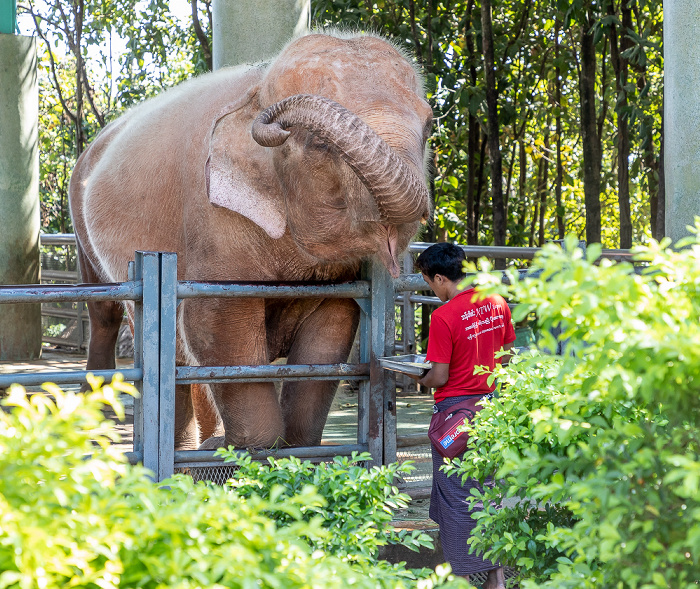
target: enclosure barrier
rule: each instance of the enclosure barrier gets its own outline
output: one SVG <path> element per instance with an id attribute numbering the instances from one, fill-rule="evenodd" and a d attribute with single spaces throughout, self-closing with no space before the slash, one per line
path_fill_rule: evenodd
<path id="1" fill-rule="evenodd" d="M 348 455 L 355 451 L 370 451 L 374 463 L 383 464 L 386 440 L 395 441 L 395 436 L 384 432 L 392 423 L 391 416 L 385 416 L 387 390 L 393 387 L 392 376 L 378 366 L 377 358 L 388 354 L 387 333 L 393 333 L 393 321 L 385 321 L 386 316 L 394 317 L 390 277 L 384 268 L 375 264 L 364 267 L 362 281 L 333 285 L 281 285 L 190 282 L 177 282 L 177 256 L 171 253 L 137 252 L 134 262 L 130 263 L 128 281 L 124 283 L 88 286 L 56 285 L 0 286 L 0 303 L 83 301 L 132 301 L 134 305 L 134 368 L 129 370 L 110 370 L 93 372 L 109 381 L 118 371 L 134 382 L 141 394 L 134 404 L 134 451 L 128 454 L 130 461 L 142 463 L 154 472 L 158 481 L 171 476 L 176 469 L 220 465 L 222 460 L 214 457 L 214 451 L 174 452 L 175 385 L 196 382 L 267 381 L 287 378 L 298 379 L 359 380 L 357 444 L 275 450 L 274 456 L 293 456 L 321 460 L 338 455 Z M 249 298 L 307 297 L 354 298 L 362 310 L 360 321 L 360 364 L 207 367 L 175 365 L 176 310 L 179 301 L 192 297 Z M 0 389 L 16 382 L 29 387 L 52 381 L 58 384 L 83 382 L 88 371 L 65 371 L 34 374 L 0 374 Z M 253 454 L 256 458 L 269 455 L 270 451 Z"/>
<path id="2" fill-rule="evenodd" d="M 168 477 L 177 469 L 221 466 L 213 451 L 174 451 L 174 392 L 176 384 L 243 381 L 252 382 L 289 379 L 359 380 L 357 444 L 281 449 L 256 453 L 255 459 L 272 454 L 320 460 L 357 451 L 369 451 L 377 464 L 396 461 L 398 448 L 404 449 L 427 443 L 427 435 L 397 436 L 396 391 L 393 374 L 378 367 L 377 358 L 395 353 L 415 352 L 415 304 L 440 305 L 438 298 L 416 294 L 429 289 L 419 274 L 413 274 L 413 256 L 432 244 L 412 244 L 403 261 L 404 273 L 394 282 L 379 264 L 365 264 L 361 281 L 337 285 L 286 285 L 180 282 L 176 281 L 176 258 L 173 253 L 137 252 L 135 261 L 130 264 L 128 282 L 119 284 L 86 286 L 44 285 L 0 287 L 0 303 L 118 300 L 135 302 L 134 369 L 102 371 L 96 373 L 108 380 L 118 371 L 134 382 L 142 394 L 134 406 L 134 451 L 127 454 L 132 462 L 141 462 L 156 473 L 158 480 Z M 175 367 L 176 308 L 180 301 L 193 297 L 333 297 L 354 298 L 362 310 L 360 325 L 360 356 L 358 364 L 283 366 Z M 15 381 L 29 387 L 49 381 L 64 384 L 85 381 L 86 370 L 25 375 L 0 375 L 0 389 Z M 539 248 L 506 248 L 479 246 L 462 246 L 468 257 L 532 259 Z M 402 340 L 395 349 L 394 302 L 401 306 Z M 74 239 L 70 234 L 41 239 L 43 243 L 70 245 Z M 604 257 L 620 260 L 631 258 L 628 250 L 604 250 Z"/>

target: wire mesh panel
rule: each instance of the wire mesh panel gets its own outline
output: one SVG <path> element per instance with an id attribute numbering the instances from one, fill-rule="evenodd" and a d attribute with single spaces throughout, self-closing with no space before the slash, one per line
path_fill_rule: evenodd
<path id="1" fill-rule="evenodd" d="M 191 476 L 194 482 L 209 481 L 217 485 L 223 485 L 236 474 L 237 467 L 221 464 L 222 465 L 196 467 L 176 468 L 175 473 L 185 474 Z"/>

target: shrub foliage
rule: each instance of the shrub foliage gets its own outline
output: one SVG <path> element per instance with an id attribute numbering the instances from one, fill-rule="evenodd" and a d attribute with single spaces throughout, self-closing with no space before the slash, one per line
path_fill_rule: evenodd
<path id="1" fill-rule="evenodd" d="M 49 394 L 28 395 L 20 386 L 11 387 L 0 414 L 0 588 L 40 589 L 141 587 L 148 588 L 251 588 L 436 587 L 467 586 L 448 575 L 448 570 L 415 572 L 377 559 L 376 550 L 386 529 L 376 525 L 385 521 L 386 509 L 405 500 L 388 484 L 395 470 L 378 469 L 360 474 L 358 466 L 342 458 L 322 471 L 340 479 L 349 476 L 350 482 L 322 483 L 325 474 L 313 475 L 314 467 L 292 460 L 264 468 L 238 458 L 246 479 L 228 488 L 194 482 L 181 474 L 158 485 L 141 466 L 131 466 L 110 444 L 117 438 L 112 424 L 104 420 L 102 410 L 107 403 L 123 416 L 117 393 L 134 390 L 118 378 L 108 387 L 95 382 L 93 391 L 85 394 L 67 393 L 52 385 L 45 385 Z M 262 485 L 250 478 L 260 467 Z M 329 504 L 341 509 L 332 514 L 327 510 Z"/>
<path id="2" fill-rule="evenodd" d="M 513 314 L 516 321 L 535 313 L 541 335 L 537 348 L 516 356 L 509 366 L 499 368 L 494 375 L 502 384 L 500 396 L 485 405 L 474 421 L 470 458 L 446 466 L 452 472 L 481 479 L 494 474 L 497 483 L 482 494 L 487 505 L 506 504 L 502 510 L 488 507 L 480 513 L 472 548 L 486 551 L 490 557 L 522 568 L 522 588 L 666 587 L 690 588 L 700 579 L 700 461 L 698 432 L 700 417 L 700 222 L 693 236 L 670 250 L 668 240 L 636 250 L 637 267 L 600 260 L 600 247 L 591 245 L 584 255 L 572 238 L 561 248 L 553 244 L 545 247 L 532 266 L 539 278 L 510 276 L 511 286 L 497 285 L 486 274 L 479 277 L 483 287 L 498 291 L 519 303 Z M 556 348 L 555 332 L 564 349 L 560 356 L 545 353 Z"/>

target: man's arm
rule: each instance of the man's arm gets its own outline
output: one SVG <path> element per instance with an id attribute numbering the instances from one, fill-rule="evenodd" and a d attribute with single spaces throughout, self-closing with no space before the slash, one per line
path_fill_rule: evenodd
<path id="1" fill-rule="evenodd" d="M 512 358 L 513 354 L 509 353 L 505 354 L 499 358 L 501 365 L 505 365 L 509 364 L 511 358 Z M 511 342 L 507 344 L 504 344 L 502 348 L 504 352 L 508 352 L 513 348 L 514 342 Z"/>
<path id="2" fill-rule="evenodd" d="M 445 385 L 447 383 L 449 376 L 449 363 L 440 363 L 432 362 L 432 368 L 422 377 L 412 375 L 408 375 L 422 385 L 426 387 L 435 389 Z"/>

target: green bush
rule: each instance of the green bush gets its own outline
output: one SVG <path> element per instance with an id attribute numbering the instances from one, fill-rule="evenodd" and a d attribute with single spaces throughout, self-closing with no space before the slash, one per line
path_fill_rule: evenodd
<path id="1" fill-rule="evenodd" d="M 446 569 L 417 577 L 402 566 L 367 558 L 385 528 L 351 526 L 342 530 L 370 536 L 356 541 L 357 553 L 331 549 L 338 546 L 329 536 L 345 533 L 337 526 L 324 526 L 326 501 L 312 485 L 293 483 L 294 473 L 286 470 L 291 491 L 278 484 L 265 493 L 241 493 L 208 484 L 196 483 L 182 474 L 157 485 L 142 467 L 129 465 L 111 443 L 118 438 L 112 423 L 105 421 L 101 409 L 110 404 L 120 418 L 124 411 L 118 400 L 119 391 L 133 392 L 132 387 L 117 379 L 108 387 L 96 382 L 94 391 L 86 394 L 66 393 L 51 384 L 45 387 L 52 397 L 38 393 L 29 397 L 20 386 L 11 387 L 0 416 L 0 588 L 49 589 L 70 587 L 107 589 L 120 587 L 171 588 L 268 587 L 272 588 L 317 587 L 455 587 L 467 585 L 449 577 Z M 381 510 L 402 498 L 391 491 L 377 497 L 374 507 Z M 353 503 L 351 485 L 341 486 L 349 505 Z M 350 462 L 339 461 L 346 473 L 355 472 Z M 368 512 L 368 520 L 385 521 Z M 366 501 L 359 493 L 357 503 Z"/>
<path id="2" fill-rule="evenodd" d="M 395 530 L 390 524 L 395 510 L 407 507 L 410 497 L 400 492 L 394 484 L 397 477 L 414 469 L 408 463 L 368 468 L 361 464 L 372 459 L 369 453 L 353 453 L 352 457 L 335 457 L 332 462 L 317 465 L 294 458 L 277 459 L 268 457 L 267 464 L 253 461 L 250 456 L 230 449 L 218 451 L 227 461 L 235 465 L 238 470 L 227 484 L 237 495 L 244 498 L 257 497 L 281 506 L 310 487 L 316 490 L 324 500 L 301 506 L 302 517 L 309 522 L 320 517 L 321 525 L 329 534 L 313 540 L 313 546 L 336 555 L 354 560 L 363 559 L 377 562 L 379 547 L 391 543 L 404 545 L 414 550 L 423 546 L 432 547 L 432 539 L 426 534 L 419 531 Z M 284 511 L 275 509 L 268 514 L 280 525 L 296 521 Z"/>
<path id="3" fill-rule="evenodd" d="M 493 558 L 522 568 L 522 588 L 611 588 L 696 587 L 700 576 L 700 452 L 700 243 L 697 235 L 671 250 L 667 241 L 636 250 L 636 259 L 646 264 L 638 274 L 631 265 L 598 261 L 601 249 L 590 245 L 584 257 L 572 238 L 562 247 L 547 245 L 533 264 L 542 277 L 521 279 L 513 272 L 510 287 L 496 285 L 486 274 L 479 277 L 483 285 L 521 303 L 513 312 L 515 321 L 535 312 L 541 336 L 538 349 L 515 357 L 510 366 L 499 368 L 494 375 L 502 384 L 500 395 L 478 412 L 471 429 L 473 436 L 470 457 L 446 467 L 451 472 L 482 479 L 494 474 L 495 486 L 484 490 L 485 509 L 480 513 L 472 545 Z M 541 352 L 556 348 L 550 330 L 560 328 L 565 353 L 557 357 Z M 506 500 L 506 507 L 499 510 L 490 507 Z"/>

